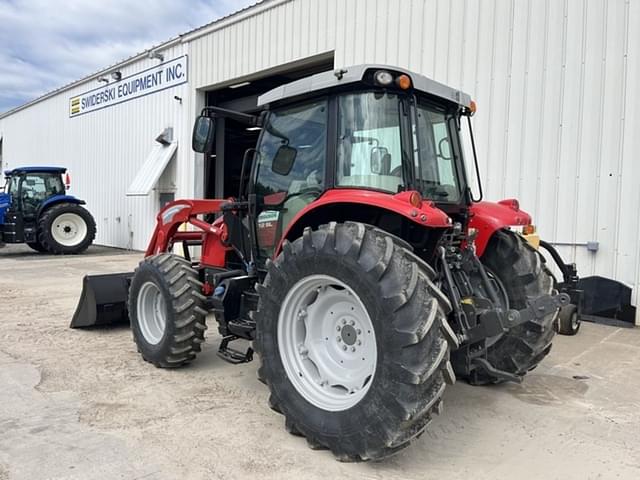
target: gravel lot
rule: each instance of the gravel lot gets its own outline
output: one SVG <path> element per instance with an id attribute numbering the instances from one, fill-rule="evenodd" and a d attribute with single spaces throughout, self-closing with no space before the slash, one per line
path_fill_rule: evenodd
<path id="1" fill-rule="evenodd" d="M 640 329 L 621 329 L 585 323 L 577 337 L 557 337 L 551 356 L 520 385 L 473 388 L 460 382 L 447 390 L 443 414 L 434 420 L 426 434 L 400 454 L 382 463 L 339 464 L 327 451 L 311 451 L 304 440 L 286 433 L 282 418 L 267 407 L 267 388 L 256 380 L 257 363 L 230 366 L 215 355 L 219 339 L 212 319 L 205 349 L 192 366 L 172 371 L 156 369 L 140 359 L 127 327 L 75 330 L 67 328 L 79 297 L 83 274 L 131 271 L 143 255 L 93 246 L 82 256 L 55 257 L 33 253 L 28 247 L 12 246 L 0 251 L 0 479 L 234 479 L 246 477 L 273 479 L 316 478 L 401 478 L 405 479 L 456 478 L 494 479 L 504 478 L 535 479 L 640 478 Z"/>

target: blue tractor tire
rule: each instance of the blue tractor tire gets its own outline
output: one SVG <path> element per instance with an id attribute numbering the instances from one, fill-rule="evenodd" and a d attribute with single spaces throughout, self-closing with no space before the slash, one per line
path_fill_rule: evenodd
<path id="1" fill-rule="evenodd" d="M 77 254 L 83 252 L 92 244 L 96 233 L 96 224 L 91 214 L 84 208 L 77 204 L 64 202 L 55 204 L 42 212 L 38 221 L 37 236 L 37 242 L 47 252 L 53 254 Z"/>
<path id="2" fill-rule="evenodd" d="M 40 253 L 44 253 L 47 252 L 47 251 L 44 246 L 39 243 L 41 242 L 36 241 L 34 242 L 27 242 L 27 245 L 34 250 Z"/>

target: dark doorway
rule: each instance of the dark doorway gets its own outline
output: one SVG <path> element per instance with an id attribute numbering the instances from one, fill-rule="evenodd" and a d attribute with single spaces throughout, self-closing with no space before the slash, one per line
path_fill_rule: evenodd
<path id="1" fill-rule="evenodd" d="M 260 133 L 260 129 L 252 128 L 247 129 L 247 126 L 230 119 L 224 119 L 224 129 L 220 128 L 220 131 L 224 131 L 224 140 L 217 150 L 216 155 L 211 157 L 206 167 L 205 178 L 209 181 L 205 182 L 205 198 L 216 198 L 222 194 L 222 198 L 238 197 L 239 191 L 242 163 L 246 150 L 255 147 Z M 224 177 L 222 182 L 216 182 L 216 175 L 221 169 L 216 169 L 216 164 L 219 160 L 224 162 Z M 222 184 L 222 192 L 219 191 Z"/>
<path id="2" fill-rule="evenodd" d="M 220 198 L 237 197 L 239 192 L 240 174 L 244 155 L 247 149 L 255 147 L 260 133 L 259 129 L 248 128 L 240 123 L 230 119 L 217 120 L 216 153 L 209 158 L 205 159 L 204 172 L 204 188 L 205 198 Z M 239 79 L 237 83 L 224 88 L 206 92 L 206 106 L 217 106 L 247 113 L 258 113 L 257 100 L 258 96 L 276 87 L 310 75 L 333 69 L 334 63 L 333 54 L 327 54 L 311 60 L 304 65 L 300 65 L 269 74 L 263 77 L 246 81 Z"/>

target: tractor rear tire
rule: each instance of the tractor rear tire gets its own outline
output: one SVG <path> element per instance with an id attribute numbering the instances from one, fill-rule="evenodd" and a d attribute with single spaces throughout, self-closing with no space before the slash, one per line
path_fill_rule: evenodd
<path id="1" fill-rule="evenodd" d="M 27 242 L 27 245 L 32 249 L 40 253 L 44 253 L 47 252 L 46 248 L 41 244 L 37 241 L 33 242 Z"/>
<path id="2" fill-rule="evenodd" d="M 191 362 L 201 350 L 201 345 L 204 341 L 204 333 L 207 327 L 205 319 L 207 312 L 204 307 L 206 298 L 202 293 L 202 284 L 188 260 L 173 254 L 163 253 L 143 259 L 134 273 L 129 292 L 128 308 L 134 340 L 144 360 L 160 368 L 176 368 Z"/>
<path id="3" fill-rule="evenodd" d="M 497 277 L 506 291 L 511 309 L 521 310 L 528 306 L 527 299 L 539 297 L 551 293 L 553 289 L 553 280 L 540 254 L 521 236 L 508 230 L 497 231 L 490 241 L 481 260 Z M 528 322 L 512 328 L 486 350 L 487 359 L 492 366 L 498 369 L 520 377 L 536 367 L 543 358 L 550 352 L 555 331 L 553 324 L 557 313 L 555 312 L 546 316 L 540 323 Z M 472 385 L 481 385 L 499 383 L 505 381 L 489 374 L 483 370 L 474 370 L 467 379 Z"/>
<path id="4" fill-rule="evenodd" d="M 434 415 L 440 412 L 445 385 L 456 381 L 448 356 L 458 341 L 445 319 L 451 304 L 431 281 L 432 270 L 392 236 L 383 231 L 358 223 L 321 225 L 318 230 L 305 229 L 302 237 L 292 243 L 284 242 L 282 253 L 272 262 L 268 262 L 266 278 L 258 288 L 259 304 L 254 316 L 257 327 L 254 347 L 260 358 L 259 379 L 270 387 L 270 407 L 285 416 L 285 428 L 293 434 L 305 437 L 312 449 L 330 449 L 339 461 L 358 461 L 388 457 L 408 445 L 411 440 L 421 435 Z"/>
<path id="5" fill-rule="evenodd" d="M 78 254 L 86 250 L 92 243 L 96 234 L 96 224 L 92 216 L 86 209 L 79 205 L 71 203 L 59 203 L 45 210 L 40 217 L 37 230 L 38 242 L 47 252 L 54 254 Z"/>

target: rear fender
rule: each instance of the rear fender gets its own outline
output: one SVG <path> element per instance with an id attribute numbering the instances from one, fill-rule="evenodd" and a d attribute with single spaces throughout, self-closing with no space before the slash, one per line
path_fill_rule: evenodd
<path id="1" fill-rule="evenodd" d="M 496 231 L 500 229 L 512 226 L 522 226 L 531 224 L 532 220 L 530 215 L 524 211 L 520 210 L 518 201 L 514 199 L 508 199 L 495 203 L 486 201 L 475 203 L 470 207 L 471 217 L 469 224 L 469 228 L 474 228 L 478 231 L 475 242 L 476 250 L 478 257 L 482 256 L 491 238 Z"/>
<path id="2" fill-rule="evenodd" d="M 286 227 L 274 253 L 274 257 L 280 253 L 284 240 L 292 241 L 300 235 L 305 227 L 311 225 L 315 226 L 314 222 L 308 221 L 314 214 L 329 206 L 352 206 L 372 207 L 401 216 L 415 224 L 427 228 L 435 228 L 442 229 L 451 227 L 453 221 L 446 213 L 434 206 L 433 202 L 423 200 L 418 208 L 410 203 L 410 197 L 413 192 L 403 192 L 393 195 L 386 193 L 361 189 L 336 189 L 328 191 L 300 211 Z"/>
<path id="3" fill-rule="evenodd" d="M 82 205 L 86 204 L 86 202 L 77 198 L 73 196 L 67 195 L 53 195 L 42 202 L 37 212 L 38 219 L 42 213 L 47 209 L 56 204 L 64 203 L 68 203 Z"/>

